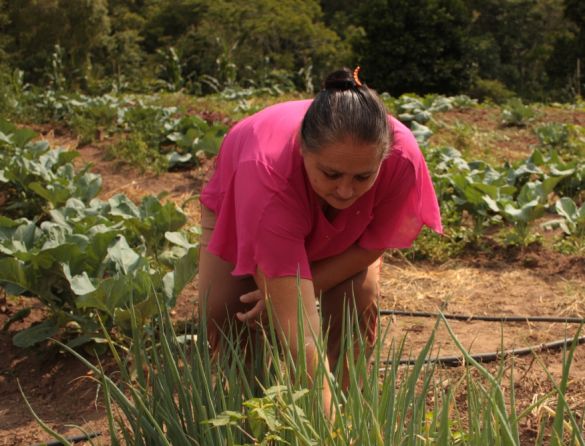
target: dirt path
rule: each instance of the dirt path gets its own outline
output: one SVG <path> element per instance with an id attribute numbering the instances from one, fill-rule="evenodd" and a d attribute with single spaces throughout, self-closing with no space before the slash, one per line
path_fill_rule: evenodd
<path id="1" fill-rule="evenodd" d="M 543 251 L 529 254 L 538 260 L 529 262 L 530 268 L 526 267 L 520 255 L 517 259 L 474 256 L 440 265 L 412 264 L 398 257 L 390 257 L 382 269 L 382 308 L 433 312 L 440 308 L 447 313 L 478 315 L 585 316 L 585 259 L 564 257 Z M 108 431 L 97 384 L 78 361 L 53 348 L 18 349 L 12 346 L 10 339 L 16 331 L 43 317 L 42 308 L 36 308 L 25 322 L 12 325 L 8 332 L 0 332 L 0 446 L 28 445 L 49 439 L 30 415 L 17 388 L 18 381 L 37 414 L 59 432 L 75 435 L 80 432 L 66 425 L 79 425 L 88 431 Z M 182 204 L 200 189 L 206 169 L 168 173 L 158 176 L 138 175 L 131 170 L 116 170 L 111 162 L 102 161 L 99 147 L 87 147 L 80 150 L 83 160 L 94 162 L 94 171 L 103 175 L 104 185 L 102 199 L 120 191 L 135 199 L 147 194 L 169 193 L 167 198 Z M 505 324 L 481 322 L 450 322 L 451 327 L 463 345 L 473 353 L 498 350 L 503 343 L 504 348 L 515 348 L 538 344 L 573 335 L 576 327 L 558 323 L 521 323 Z M 552 388 L 545 374 L 532 356 L 515 360 L 517 401 L 524 408 L 538 395 L 543 395 Z M 385 342 L 399 341 L 406 335 L 405 353 L 415 355 L 426 342 L 435 323 L 434 319 L 403 317 L 384 317 L 383 324 L 391 324 L 390 336 Z M 570 405 L 581 410 L 585 405 L 585 346 L 579 346 L 576 352 L 568 396 Z M 197 294 L 196 280 L 184 290 L 173 313 L 176 319 L 185 320 L 192 318 Z M 25 298 L 10 299 L 0 303 L 0 325 L 20 308 L 31 303 Z M 437 332 L 436 352 L 442 355 L 458 353 L 443 325 Z M 560 374 L 560 352 L 544 352 L 538 356 L 557 378 Z M 196 202 L 191 202 L 184 208 L 192 223 L 197 224 L 199 216 Z M 541 413 L 537 411 L 526 420 L 524 428 L 528 436 Z M 442 370 L 446 377 L 459 376 L 464 368 Z M 52 139 L 51 144 L 71 145 L 72 141 Z M 96 444 L 109 444 L 105 438 Z"/>

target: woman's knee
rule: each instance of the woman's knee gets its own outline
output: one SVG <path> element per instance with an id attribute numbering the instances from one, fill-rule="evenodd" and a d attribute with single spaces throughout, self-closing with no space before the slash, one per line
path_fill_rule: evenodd
<path id="1" fill-rule="evenodd" d="M 379 279 L 379 265 L 373 264 L 370 267 L 359 273 L 352 279 L 352 290 L 354 297 L 359 307 L 366 307 L 372 302 L 377 301 L 380 292 Z"/>

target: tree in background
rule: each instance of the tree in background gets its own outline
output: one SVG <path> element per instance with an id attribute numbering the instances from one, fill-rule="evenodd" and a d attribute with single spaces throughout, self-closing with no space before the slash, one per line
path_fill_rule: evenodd
<path id="1" fill-rule="evenodd" d="M 63 66 L 65 76 L 71 83 L 71 87 L 86 86 L 88 78 L 91 76 L 92 62 L 91 54 L 95 49 L 104 44 L 104 40 L 109 33 L 110 24 L 108 15 L 107 0 L 21 0 L 17 2 L 8 3 L 8 12 L 10 19 L 9 31 L 13 38 L 13 57 L 25 72 L 29 81 L 39 83 L 47 72 L 57 48 L 62 48 Z"/>
<path id="2" fill-rule="evenodd" d="M 573 99 L 583 82 L 577 80 L 577 60 L 585 66 L 585 2 L 581 0 L 363 0 L 358 3 L 346 0 L 106 0 L 0 0 L 0 62 L 8 75 L 22 69 L 27 83 L 94 92 L 125 89 L 144 92 L 162 89 L 202 93 L 220 90 L 232 86 L 271 86 L 278 84 L 308 90 L 334 67 L 362 64 L 364 79 L 376 89 L 398 95 L 405 92 L 454 94 L 467 93 L 494 99 L 497 95 L 504 99 L 515 94 L 527 99 Z"/>
<path id="3" fill-rule="evenodd" d="M 546 65 L 546 71 L 550 79 L 550 88 L 554 96 L 566 100 L 573 100 L 577 94 L 582 96 L 585 92 L 585 3 L 581 0 L 565 0 L 564 16 L 566 20 L 566 31 L 557 37 L 554 50 Z"/>
<path id="4" fill-rule="evenodd" d="M 131 81 L 148 79 L 150 74 L 147 61 L 147 55 L 142 46 L 144 39 L 142 34 L 145 27 L 146 20 L 141 12 L 145 6 L 141 0 L 109 0 L 108 11 L 111 26 L 109 35 L 104 38 L 104 44 L 96 53 L 96 71 L 100 70 L 101 77 L 111 78 L 112 84 L 116 90 L 127 89 Z"/>
<path id="5" fill-rule="evenodd" d="M 9 56 L 6 49 L 9 45 L 11 40 L 11 36 L 7 32 L 8 25 L 10 24 L 10 20 L 9 15 L 7 11 L 7 0 L 0 0 L 0 64 L 5 64 Z"/>
<path id="6" fill-rule="evenodd" d="M 541 101 L 550 93 L 547 87 L 550 82 L 546 69 L 547 62 L 555 50 L 555 42 L 568 37 L 570 33 L 563 12 L 563 0 L 468 0 L 473 13 L 471 32 L 472 46 L 471 44 L 472 57 L 476 65 L 475 73 L 476 78 L 497 80 L 522 97 Z"/>
<path id="7" fill-rule="evenodd" d="M 467 38 L 470 24 L 470 14 L 463 0 L 373 0 L 360 3 L 354 14 L 355 21 L 362 25 L 366 35 L 353 47 L 356 57 L 364 69 L 367 82 L 380 91 L 387 91 L 393 95 L 409 92 L 423 93 L 430 92 L 452 94 L 463 91 L 469 86 L 471 71 L 471 64 L 469 42 Z"/>

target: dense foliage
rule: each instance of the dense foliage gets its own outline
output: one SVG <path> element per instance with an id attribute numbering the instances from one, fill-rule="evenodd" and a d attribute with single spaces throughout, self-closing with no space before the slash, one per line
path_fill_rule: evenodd
<path id="1" fill-rule="evenodd" d="M 118 194 L 105 201 L 96 198 L 101 188 L 101 178 L 85 169 L 77 173 L 71 161 L 77 156 L 76 152 L 63 149 L 51 149 L 45 141 L 33 141 L 35 133 L 0 121 L 0 289 L 10 294 L 36 297 L 49 311 L 48 319 L 15 335 L 14 344 L 27 347 L 54 336 L 63 329 L 74 346 L 94 341 L 102 336 L 102 327 L 123 331 L 129 329 L 131 318 L 143 325 L 160 312 L 160 306 L 173 306 L 177 295 L 196 273 L 197 244 L 189 242 L 187 233 L 181 230 L 187 221 L 185 214 L 172 203 L 163 204 L 153 196 L 144 197 L 138 206 L 124 195 Z"/>
<path id="2" fill-rule="evenodd" d="M 346 1 L 288 0 L 223 1 L 199 0 L 18 0 L 0 0 L 0 76 L 4 89 L 10 88 L 21 71 L 23 83 L 93 93 L 116 90 L 137 91 L 170 90 L 201 94 L 233 87 L 264 87 L 276 84 L 283 88 L 311 91 L 330 69 L 343 65 L 363 64 L 366 80 L 377 89 L 397 96 L 405 92 L 426 93 L 467 93 L 481 99 L 503 100 L 513 94 L 532 100 L 569 100 L 581 93 L 585 69 L 580 67 L 585 49 L 585 12 L 579 0 L 435 0 L 431 1 L 369 0 L 356 3 Z"/>

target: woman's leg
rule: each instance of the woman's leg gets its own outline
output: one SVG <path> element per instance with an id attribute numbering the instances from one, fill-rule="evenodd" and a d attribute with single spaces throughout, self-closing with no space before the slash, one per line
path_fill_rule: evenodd
<path id="1" fill-rule="evenodd" d="M 226 334 L 230 325 L 239 329 L 241 325 L 234 315 L 238 312 L 250 309 L 239 301 L 240 296 L 256 289 L 256 285 L 252 277 L 240 278 L 231 275 L 234 266 L 208 251 L 207 247 L 215 225 L 216 218 L 214 213 L 205 206 L 201 206 L 201 224 L 202 232 L 200 240 L 199 281 L 199 299 L 200 305 L 205 302 L 207 321 L 207 330 L 208 340 L 213 350 L 217 351 L 221 340 L 222 332 Z"/>
<path id="2" fill-rule="evenodd" d="M 354 330 L 355 322 L 352 316 L 357 314 L 360 331 L 366 347 L 366 358 L 370 355 L 375 344 L 377 332 L 378 312 L 377 302 L 379 295 L 379 286 L 381 259 L 379 259 L 365 270 L 336 286 L 323 295 L 321 299 L 321 311 L 324 331 L 328 334 L 327 356 L 332 370 L 336 369 L 342 347 L 344 324 L 344 315 L 350 315 L 352 325 L 344 330 Z M 348 365 L 347 358 L 343 358 L 343 364 L 342 386 L 346 389 L 349 384 Z M 356 340 L 354 344 L 354 352 L 356 359 L 360 353 Z"/>

